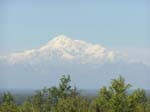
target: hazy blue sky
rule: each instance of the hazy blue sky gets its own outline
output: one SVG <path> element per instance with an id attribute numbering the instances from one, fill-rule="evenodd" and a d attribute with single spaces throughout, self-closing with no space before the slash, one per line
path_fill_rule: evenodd
<path id="1" fill-rule="evenodd" d="M 0 54 L 2 55 L 10 53 L 10 52 L 19 51 L 32 48 L 36 48 L 44 44 L 48 41 L 55 36 L 62 34 L 66 35 L 75 39 L 81 39 L 90 42 L 94 43 L 98 43 L 110 48 L 121 49 L 149 49 L 150 47 L 149 40 L 150 42 L 150 30 L 149 28 L 150 24 L 149 20 L 150 6 L 149 0 L 123 0 L 125 1 L 117 0 L 56 0 L 0 0 Z"/>
<path id="2" fill-rule="evenodd" d="M 21 51 L 34 48 L 37 48 L 45 44 L 50 40 L 56 36 L 63 34 L 71 38 L 84 40 L 88 42 L 100 44 L 107 48 L 111 48 L 123 52 L 127 52 L 131 58 L 139 60 L 150 65 L 150 4 L 149 0 L 0 0 L 0 55 L 5 55 L 9 54 L 13 52 Z M 6 87 L 22 87 L 22 85 L 18 85 L 18 82 L 26 81 L 31 80 L 29 82 L 33 83 L 33 78 L 29 78 L 31 74 L 25 75 L 18 75 L 17 78 L 12 75 L 14 77 L 14 81 L 10 77 L 5 79 L 6 74 L 1 74 L 4 78 L 0 78 Z M 145 74 L 143 77 L 143 71 L 141 72 L 142 76 L 138 75 L 140 76 L 135 77 L 137 70 L 132 77 L 131 75 L 130 81 L 134 83 L 135 80 L 135 86 L 142 85 L 141 87 L 147 87 L 149 82 L 149 78 Z M 44 80 L 49 80 L 46 76 L 44 79 L 42 75 L 38 75 L 37 82 L 33 85 L 39 84 L 43 87 Z M 93 81 L 98 80 L 97 77 L 92 76 L 88 78 L 90 83 L 91 77 L 94 78 Z M 107 75 L 105 75 L 102 79 L 106 79 Z M 84 81 L 88 83 L 88 79 Z M 141 77 L 144 79 L 141 81 Z"/>

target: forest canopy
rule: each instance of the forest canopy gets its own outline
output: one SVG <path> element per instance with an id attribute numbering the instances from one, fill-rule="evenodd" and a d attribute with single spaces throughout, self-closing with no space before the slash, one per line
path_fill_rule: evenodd
<path id="1" fill-rule="evenodd" d="M 149 96 L 146 95 L 145 90 L 139 89 L 134 90 L 132 93 L 128 93 L 129 88 L 130 89 L 131 85 L 125 83 L 125 79 L 121 76 L 116 79 L 111 80 L 111 84 L 109 87 L 105 87 L 105 86 L 101 88 L 100 89 L 97 96 L 93 97 L 87 96 L 82 96 L 76 87 L 72 87 L 70 83 L 71 79 L 69 75 L 63 75 L 58 86 L 51 87 L 49 88 L 45 88 L 36 92 L 34 95 L 28 97 L 23 103 L 19 104 L 17 104 L 13 95 L 9 92 L 5 92 L 2 97 L 2 101 L 0 103 L 0 112 L 150 112 L 150 101 Z"/>

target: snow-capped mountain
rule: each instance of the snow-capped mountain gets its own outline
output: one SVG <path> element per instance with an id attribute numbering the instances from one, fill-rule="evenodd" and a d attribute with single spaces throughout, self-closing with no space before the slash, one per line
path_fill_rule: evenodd
<path id="1" fill-rule="evenodd" d="M 150 85 L 150 67 L 141 63 L 132 62 L 122 55 L 122 54 L 110 49 L 104 47 L 98 44 L 94 44 L 90 43 L 80 40 L 74 40 L 63 35 L 60 35 L 51 40 L 46 44 L 36 49 L 27 50 L 22 52 L 15 53 L 5 56 L 0 56 L 0 88 L 40 88 L 46 86 L 51 86 L 57 84 L 56 80 L 58 80 L 62 74 L 70 74 L 72 78 L 74 83 L 78 83 L 79 88 L 98 88 L 103 85 L 108 85 L 108 82 L 110 82 L 110 79 L 115 78 L 120 74 L 127 79 L 127 81 L 138 87 L 145 88 L 149 88 L 148 85 Z M 90 86 L 86 86 L 90 84 Z"/>
<path id="2" fill-rule="evenodd" d="M 10 64 L 16 64 L 23 63 L 28 61 L 32 61 L 34 63 L 38 63 L 35 61 L 44 60 L 51 61 L 54 59 L 66 61 L 73 61 L 78 62 L 83 64 L 90 63 L 90 64 L 95 63 L 112 62 L 117 58 L 117 54 L 115 51 L 107 49 L 101 45 L 88 43 L 84 41 L 80 40 L 73 40 L 63 35 L 60 35 L 51 40 L 45 45 L 37 49 L 28 50 L 23 52 L 15 53 L 11 54 L 8 56 L 4 56 L 3 59 L 4 59 Z M 1 58 L 2 60 L 2 57 Z"/>

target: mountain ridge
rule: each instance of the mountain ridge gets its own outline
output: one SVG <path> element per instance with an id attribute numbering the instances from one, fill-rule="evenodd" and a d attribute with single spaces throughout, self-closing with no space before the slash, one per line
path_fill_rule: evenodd
<path id="1" fill-rule="evenodd" d="M 116 57 L 118 57 L 115 55 L 117 55 L 115 51 L 109 50 L 102 46 L 98 44 L 87 43 L 87 42 L 80 40 L 74 40 L 64 35 L 60 35 L 51 40 L 46 44 L 37 49 L 26 50 L 26 51 L 21 52 L 17 53 L 13 53 L 8 56 L 5 56 L 5 60 L 7 60 L 10 64 L 14 64 L 18 63 L 27 59 L 29 59 L 33 57 L 46 57 L 47 55 L 47 58 L 57 57 L 63 60 L 71 61 L 75 60 L 75 61 L 77 60 L 83 63 L 92 63 L 93 60 L 93 63 L 95 59 L 95 62 L 101 63 L 105 61 L 113 62 Z"/>
<path id="2" fill-rule="evenodd" d="M 56 36 L 58 37 L 53 39 L 46 44 L 37 49 L 33 49 L 24 51 L 25 52 L 14 53 L 8 56 L 0 57 L 0 72 L 1 70 L 0 79 L 0 88 L 32 88 L 30 89 L 37 88 L 41 88 L 45 86 L 49 87 L 58 84 L 57 80 L 64 74 L 70 74 L 73 80 L 72 82 L 76 84 L 77 87 L 84 88 L 98 88 L 104 85 L 108 85 L 109 80 L 116 78 L 121 74 L 127 81 L 134 85 L 134 88 L 138 87 L 143 88 L 149 88 L 150 83 L 149 78 L 150 80 L 150 66 L 140 63 L 135 62 L 131 62 L 127 59 L 122 54 L 115 51 L 102 46 L 98 44 L 94 44 L 79 40 L 75 40 L 68 38 L 65 36 Z"/>

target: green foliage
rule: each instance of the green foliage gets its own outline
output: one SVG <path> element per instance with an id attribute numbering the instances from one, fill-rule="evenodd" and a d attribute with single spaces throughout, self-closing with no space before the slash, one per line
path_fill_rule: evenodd
<path id="1" fill-rule="evenodd" d="M 33 106 L 30 102 L 26 101 L 25 101 L 20 108 L 21 112 L 34 112 L 34 110 Z"/>
<path id="2" fill-rule="evenodd" d="M 94 98 L 84 97 L 79 94 L 76 89 L 71 87 L 70 82 L 71 80 L 69 75 L 65 76 L 66 75 L 63 75 L 58 86 L 53 87 L 49 88 L 45 88 L 42 90 L 36 92 L 36 94 L 28 98 L 23 104 L 19 105 L 16 104 L 13 96 L 9 92 L 5 93 L 4 94 L 2 98 L 2 102 L 0 105 L 0 112 L 150 112 L 150 98 L 147 97 L 144 90 L 137 89 L 130 94 L 128 92 L 131 86 L 130 84 L 126 84 L 124 78 L 121 77 L 121 76 L 117 79 L 113 79 L 111 83 L 110 87 L 105 87 L 105 86 L 101 88 L 98 95 Z"/>
<path id="3" fill-rule="evenodd" d="M 5 92 L 2 98 L 2 104 L 0 106 L 0 112 L 19 112 L 19 108 L 18 107 L 15 103 L 14 99 L 10 92 L 7 92 L 6 94 Z"/>
<path id="4" fill-rule="evenodd" d="M 7 103 L 13 103 L 14 101 L 14 99 L 11 93 L 9 92 L 6 93 L 5 92 L 2 98 L 2 102 Z"/>
<path id="5" fill-rule="evenodd" d="M 78 97 L 72 98 L 74 97 L 70 97 L 66 98 L 63 98 L 59 99 L 58 103 L 57 103 L 56 107 L 53 108 L 53 112 L 88 112 L 89 106 L 89 104 L 87 100 L 85 99 L 80 98 L 82 97 Z"/>
<path id="6" fill-rule="evenodd" d="M 4 102 L 0 107 L 0 112 L 19 112 L 19 108 L 16 104 L 10 103 L 8 103 Z"/>
<path id="7" fill-rule="evenodd" d="M 130 84 L 125 84 L 125 80 L 121 76 L 117 79 L 112 80 L 111 85 L 109 88 L 104 87 L 102 88 L 101 89 L 98 96 L 93 102 L 93 105 L 92 103 L 95 112 L 146 112 L 146 104 L 147 100 L 146 98 L 145 91 L 140 89 L 136 90 L 131 94 L 127 94 L 127 92 L 131 86 Z"/>

